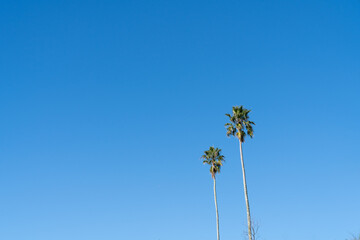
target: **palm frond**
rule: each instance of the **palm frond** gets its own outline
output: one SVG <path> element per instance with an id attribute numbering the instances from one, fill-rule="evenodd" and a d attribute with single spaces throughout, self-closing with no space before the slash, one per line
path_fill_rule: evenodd
<path id="1" fill-rule="evenodd" d="M 247 135 L 249 135 L 252 139 L 253 135 L 253 127 L 249 124 L 246 125 Z"/>

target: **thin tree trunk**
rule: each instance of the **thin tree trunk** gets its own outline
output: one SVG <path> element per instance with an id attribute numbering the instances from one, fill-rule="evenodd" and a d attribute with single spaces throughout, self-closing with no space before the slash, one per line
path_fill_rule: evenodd
<path id="1" fill-rule="evenodd" d="M 248 230 L 248 234 L 249 240 L 252 240 L 251 226 L 251 222 L 250 209 L 248 197 L 247 188 L 246 180 L 245 169 L 243 157 L 242 148 L 242 144 L 241 140 L 239 140 L 240 148 L 240 154 L 242 169 L 243 176 L 244 192 L 246 205 L 247 213 Z"/>
<path id="2" fill-rule="evenodd" d="M 215 204 L 216 214 L 217 230 L 217 240 L 220 240 L 219 225 L 219 220 L 218 209 L 217 202 L 216 187 L 216 181 L 215 176 L 213 177 L 214 183 L 214 198 Z"/>

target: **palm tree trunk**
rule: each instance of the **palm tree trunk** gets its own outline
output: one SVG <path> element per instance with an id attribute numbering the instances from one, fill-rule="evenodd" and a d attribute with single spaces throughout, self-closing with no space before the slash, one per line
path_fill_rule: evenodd
<path id="1" fill-rule="evenodd" d="M 215 177 L 213 177 L 214 183 L 214 198 L 215 204 L 216 214 L 217 230 L 217 240 L 220 240 L 219 227 L 219 220 L 218 209 L 217 202 L 216 187 L 216 181 Z"/>
<path id="2" fill-rule="evenodd" d="M 244 162 L 243 157 L 242 148 L 242 144 L 241 140 L 239 140 L 240 146 L 240 154 L 242 169 L 243 176 L 244 192 L 246 204 L 247 214 L 248 230 L 248 234 L 249 240 L 252 240 L 251 226 L 251 222 L 250 209 L 248 196 L 247 189 L 246 179 L 245 170 Z"/>

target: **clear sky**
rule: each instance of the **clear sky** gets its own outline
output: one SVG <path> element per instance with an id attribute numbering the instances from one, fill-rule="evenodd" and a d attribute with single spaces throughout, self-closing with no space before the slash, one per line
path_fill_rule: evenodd
<path id="1" fill-rule="evenodd" d="M 260 227 L 259 233 L 263 240 L 343 240 L 360 231 L 360 160 L 359 156 L 360 130 L 360 1 L 354 0 L 193 1 L 106 1 L 23 1 L 1 0 L 0 8 L 0 240 L 192 240 L 217 239 L 212 183 L 208 166 L 202 165 L 200 157 L 210 145 L 222 148 L 227 160 L 217 181 L 221 236 L 223 240 L 243 239 L 246 228 L 246 215 L 237 140 L 225 136 L 225 113 L 230 112 L 233 105 L 243 105 L 252 110 L 250 117 L 256 123 L 255 136 L 244 145 L 250 203 L 253 217 Z"/>

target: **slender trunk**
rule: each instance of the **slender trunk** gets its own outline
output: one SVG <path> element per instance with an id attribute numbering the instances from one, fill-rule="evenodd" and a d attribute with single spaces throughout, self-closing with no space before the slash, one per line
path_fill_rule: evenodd
<path id="1" fill-rule="evenodd" d="M 239 140 L 240 148 L 240 154 L 242 169 L 243 176 L 244 192 L 246 205 L 247 213 L 248 230 L 248 234 L 249 240 L 252 240 L 251 223 L 250 209 L 248 197 L 247 188 L 246 180 L 245 169 L 243 157 L 242 148 L 242 144 L 241 140 Z"/>
<path id="2" fill-rule="evenodd" d="M 215 176 L 213 177 L 214 183 L 214 198 L 215 204 L 216 214 L 217 230 L 217 240 L 220 240 L 219 225 L 219 220 L 218 209 L 217 202 L 216 187 L 216 181 Z"/>

